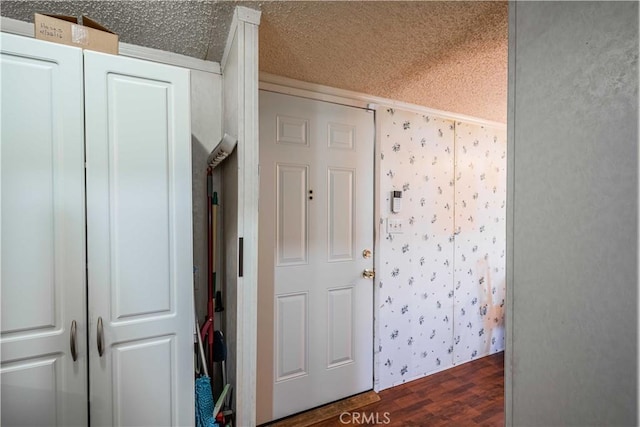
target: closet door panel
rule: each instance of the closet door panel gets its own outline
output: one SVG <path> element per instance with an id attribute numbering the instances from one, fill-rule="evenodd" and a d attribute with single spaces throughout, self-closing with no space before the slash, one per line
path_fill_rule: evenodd
<path id="1" fill-rule="evenodd" d="M 86 122 L 87 126 L 87 198 L 90 329 L 91 420 L 93 425 L 193 425 L 193 326 L 190 126 L 189 121 L 189 73 L 184 69 L 85 51 Z M 98 341 L 104 346 L 100 355 Z"/>
<path id="2" fill-rule="evenodd" d="M 84 425 L 87 421 L 86 338 L 84 180 L 82 50 L 26 38 L 1 34 L 1 103 L 0 190 L 1 222 L 0 231 L 1 309 L 2 323 L 0 345 L 2 349 L 0 376 L 2 399 L 1 422 L 2 426 L 21 425 L 61 426 Z M 76 360 L 72 358 L 71 335 L 75 330 Z"/>
<path id="3" fill-rule="evenodd" d="M 456 136 L 456 184 L 455 223 L 456 229 L 455 246 L 454 359 L 456 364 L 504 350 L 505 257 L 506 231 L 506 130 L 472 124 L 457 122 L 455 130 Z"/>
<path id="4" fill-rule="evenodd" d="M 111 312 L 112 318 L 119 321 L 132 318 L 154 317 L 162 313 L 172 314 L 172 306 L 170 263 L 171 265 L 170 240 L 173 225 L 170 221 L 169 158 L 171 151 L 167 118 L 169 112 L 168 93 L 172 88 L 165 82 L 147 81 L 117 74 L 107 76 L 110 146 L 109 155 L 110 167 L 112 228 L 111 229 L 113 286 Z M 140 110 L 140 100 L 145 100 L 145 108 Z"/>
<path id="5" fill-rule="evenodd" d="M 380 363 L 380 385 L 385 389 L 453 366 L 453 329 L 454 196 L 454 121 L 390 108 L 377 113 L 376 119 L 380 124 L 381 145 L 380 180 L 381 238 L 377 256 L 381 261 L 375 278 L 379 281 L 378 295 L 380 331 L 377 356 Z M 399 213 L 392 213 L 391 191 L 402 191 L 402 206 Z M 403 223 L 401 232 L 396 232 L 387 225 L 389 220 L 399 220 Z"/>

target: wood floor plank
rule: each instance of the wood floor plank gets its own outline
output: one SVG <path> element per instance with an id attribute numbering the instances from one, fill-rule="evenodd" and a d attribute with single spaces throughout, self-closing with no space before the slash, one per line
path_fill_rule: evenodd
<path id="1" fill-rule="evenodd" d="M 378 416 L 377 421 L 384 421 L 386 416 L 391 422 L 383 425 L 403 427 L 470 427 L 477 426 L 496 427 L 504 425 L 504 352 L 478 359 L 439 373 L 385 390 L 379 393 L 380 401 L 368 405 L 352 411 L 360 414 L 360 421 L 363 413 L 370 420 Z M 340 422 L 340 415 L 312 425 L 315 427 L 325 427 L 351 425 L 375 425 L 376 423 L 365 423 L 343 422 L 354 420 L 345 415 Z"/>

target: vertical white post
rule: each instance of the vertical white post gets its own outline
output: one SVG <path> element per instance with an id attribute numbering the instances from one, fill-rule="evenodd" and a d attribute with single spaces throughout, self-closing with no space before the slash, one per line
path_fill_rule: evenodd
<path id="1" fill-rule="evenodd" d="M 257 279 L 258 213 L 258 190 L 259 186 L 258 165 L 259 154 L 258 149 L 258 27 L 260 20 L 260 12 L 246 7 L 236 7 L 222 63 L 225 93 L 223 121 L 224 131 L 238 137 L 237 157 L 237 234 L 238 242 L 234 252 L 239 257 L 236 271 L 226 271 L 227 279 L 236 276 L 235 313 L 230 313 L 236 337 L 230 337 L 235 343 L 235 354 L 230 355 L 236 362 L 230 364 L 236 371 L 230 376 L 235 376 L 236 425 L 251 426 L 256 424 L 256 395 L 257 303 Z M 236 219 L 227 217 L 226 222 Z M 235 255 L 227 252 L 227 257 Z M 232 261 L 227 266 L 236 264 Z"/>

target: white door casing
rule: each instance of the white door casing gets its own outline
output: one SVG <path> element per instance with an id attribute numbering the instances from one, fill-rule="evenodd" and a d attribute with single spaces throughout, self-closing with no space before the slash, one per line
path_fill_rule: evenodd
<path id="1" fill-rule="evenodd" d="M 193 326 L 191 191 L 191 162 L 189 112 L 189 71 L 174 67 L 86 51 L 85 55 L 88 257 L 89 306 L 90 398 L 92 425 L 193 425 L 194 417 L 192 336 Z M 98 355 L 99 319 L 103 326 L 103 355 Z"/>
<path id="2" fill-rule="evenodd" d="M 87 386 L 85 250 L 82 51 L 78 49 L 0 33 L 1 49 L 1 143 L 0 147 L 1 283 L 1 344 L 2 425 L 78 426 L 87 424 Z M 77 360 L 73 361 L 71 353 L 71 324 L 75 319 Z"/>
<path id="3" fill-rule="evenodd" d="M 258 372 L 270 370 L 272 376 L 259 376 L 258 399 L 269 399 L 272 391 L 272 406 L 258 402 L 258 423 L 279 418 L 371 389 L 373 385 L 373 280 L 362 277 L 364 269 L 373 269 L 373 258 L 362 256 L 365 249 L 373 251 L 373 173 L 374 133 L 373 112 L 361 109 L 262 91 L 260 95 L 260 242 L 259 269 L 260 306 L 273 305 L 260 313 Z"/>

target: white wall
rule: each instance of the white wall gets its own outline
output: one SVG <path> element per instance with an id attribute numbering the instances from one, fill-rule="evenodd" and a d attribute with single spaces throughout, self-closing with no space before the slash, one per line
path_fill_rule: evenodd
<path id="1" fill-rule="evenodd" d="M 638 10 L 638 2 L 511 2 L 510 7 L 509 181 L 508 254 L 508 324 L 506 421 L 508 425 L 637 425 L 638 319 Z"/>

